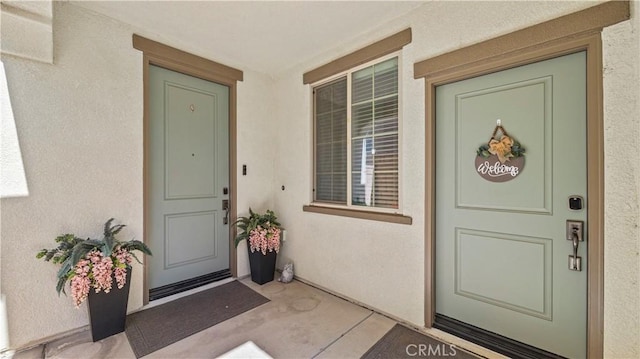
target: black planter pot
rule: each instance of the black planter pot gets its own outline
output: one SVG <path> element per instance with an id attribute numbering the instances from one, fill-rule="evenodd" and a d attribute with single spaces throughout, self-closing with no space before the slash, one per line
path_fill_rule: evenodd
<path id="1" fill-rule="evenodd" d="M 251 273 L 251 277 L 254 282 L 261 285 L 268 282 L 273 281 L 274 277 L 277 254 L 275 251 L 269 252 L 264 256 L 260 251 L 251 252 L 250 246 L 248 246 L 249 258 Z"/>
<path id="2" fill-rule="evenodd" d="M 96 294 L 94 288 L 90 289 L 88 297 L 88 305 L 90 324 L 93 342 L 95 342 L 113 335 L 123 332 L 125 328 L 128 298 L 130 288 L 131 272 L 131 268 L 127 268 L 126 283 L 123 288 L 118 289 L 117 284 L 114 277 L 112 288 L 109 293 L 102 292 Z"/>

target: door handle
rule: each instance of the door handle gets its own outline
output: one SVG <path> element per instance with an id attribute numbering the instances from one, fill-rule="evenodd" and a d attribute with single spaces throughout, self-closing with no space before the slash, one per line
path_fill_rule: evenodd
<path id="1" fill-rule="evenodd" d="M 570 270 L 575 271 L 581 271 L 581 258 L 578 254 L 579 243 L 584 241 L 584 234 L 583 229 L 584 221 L 579 221 L 567 220 L 566 225 L 566 239 L 572 242 L 572 246 L 573 252 L 568 258 L 568 265 Z"/>
<path id="2" fill-rule="evenodd" d="M 225 212 L 225 216 L 223 219 L 223 223 L 224 225 L 228 224 L 229 220 L 229 211 L 230 213 L 229 204 L 229 200 L 225 199 L 226 200 L 222 200 L 222 210 L 226 211 Z"/>

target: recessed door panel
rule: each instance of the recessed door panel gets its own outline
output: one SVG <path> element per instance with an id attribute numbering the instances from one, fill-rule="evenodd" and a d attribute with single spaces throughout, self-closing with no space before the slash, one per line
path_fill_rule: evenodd
<path id="1" fill-rule="evenodd" d="M 526 212 L 551 213 L 551 207 L 552 144 L 551 127 L 552 116 L 551 99 L 553 80 L 549 75 L 545 77 L 516 82 L 456 95 L 456 166 L 458 182 L 456 199 L 458 207 L 465 208 Z M 526 145 L 525 166 L 522 173 L 527 172 L 526 176 L 519 175 L 517 181 L 494 183 L 488 182 L 476 174 L 474 163 L 475 157 L 469 155 L 477 150 L 480 141 L 488 142 L 497 119 L 502 118 L 507 122 L 509 134 L 514 134 L 519 142 Z M 508 197 L 498 195 L 506 192 L 511 194 Z M 520 192 L 521 188 L 528 188 Z"/>
<path id="2" fill-rule="evenodd" d="M 165 215 L 165 269 L 170 269 L 216 258 L 217 254 L 216 242 L 209 239 L 215 238 L 216 226 L 216 212 L 212 211 L 207 212 L 187 213 L 169 215 Z M 185 246 L 182 238 L 184 233 L 189 233 L 191 238 L 189 246 Z"/>
<path id="3" fill-rule="evenodd" d="M 479 301 L 542 318 L 551 319 L 552 251 L 552 240 L 547 238 L 531 237 L 502 233 L 464 229 L 456 229 L 456 254 L 455 293 Z M 484 253 L 478 257 L 477 253 Z M 513 288 L 522 288 L 514 291 Z M 442 308 L 446 308 L 445 302 Z"/>
<path id="4" fill-rule="evenodd" d="M 216 161 L 217 137 L 216 121 L 211 120 L 210 115 L 216 113 L 217 95 L 203 92 L 195 88 L 190 88 L 167 82 L 165 82 L 165 174 L 166 199 L 178 199 L 215 197 L 217 185 L 216 173 L 217 165 Z"/>

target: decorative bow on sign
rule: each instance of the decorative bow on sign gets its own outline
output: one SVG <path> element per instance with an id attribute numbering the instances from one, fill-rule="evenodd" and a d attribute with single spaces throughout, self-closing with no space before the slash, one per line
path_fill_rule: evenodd
<path id="1" fill-rule="evenodd" d="M 513 139 L 506 135 L 503 135 L 501 139 L 499 140 L 492 138 L 488 144 L 489 148 L 489 153 L 497 155 L 501 163 L 503 163 L 510 160 L 508 159 L 515 156 L 511 153 L 511 149 L 514 143 Z"/>
<path id="2" fill-rule="evenodd" d="M 496 127 L 488 144 L 480 146 L 477 152 L 477 155 L 487 159 L 492 154 L 497 156 L 499 161 L 503 164 L 512 158 L 516 157 L 520 157 L 524 155 L 525 149 L 521 147 L 520 143 L 511 138 L 499 123 Z M 501 137 L 497 137 L 499 132 L 503 133 Z"/>

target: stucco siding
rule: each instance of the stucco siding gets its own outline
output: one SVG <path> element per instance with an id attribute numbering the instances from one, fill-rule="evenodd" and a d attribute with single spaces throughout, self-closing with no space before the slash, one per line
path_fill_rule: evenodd
<path id="1" fill-rule="evenodd" d="M 640 131 L 640 37 L 638 33 L 640 26 L 640 2 L 631 2 L 632 20 L 609 27 L 603 31 L 604 98 L 605 130 L 605 306 L 605 358 L 640 358 L 640 295 L 639 218 Z"/>
<path id="2" fill-rule="evenodd" d="M 114 22 L 89 15 L 73 6 L 55 6 L 54 40 L 55 56 L 53 65 L 3 55 L 30 194 L 28 198 L 2 199 L 2 292 L 6 294 L 11 347 L 19 346 L 36 339 L 83 326 L 88 323 L 86 308 L 75 309 L 69 297 L 57 296 L 55 289 L 57 266 L 34 259 L 38 249 L 54 247 L 53 239 L 61 233 L 74 233 L 82 237 L 98 237 L 101 233 L 101 225 L 112 216 L 129 227 L 122 233 L 123 238 L 142 237 L 142 81 L 142 54 L 131 47 L 131 31 Z M 142 291 L 132 289 L 130 299 L 131 308 L 139 307 L 142 302 Z M 142 271 L 135 265 L 131 288 L 141 288 Z"/>
<path id="3" fill-rule="evenodd" d="M 296 275 L 419 326 L 424 325 L 424 179 L 425 173 L 424 81 L 413 79 L 412 67 L 415 62 L 592 6 L 593 2 L 435 2 L 426 4 L 411 14 L 386 23 L 377 31 L 367 33 L 356 39 L 336 43 L 336 47 L 314 60 L 296 67 L 277 80 L 279 130 L 294 134 L 292 141 L 280 144 L 277 158 L 276 184 L 287 184 L 287 191 L 277 193 L 274 201 L 288 232 L 288 241 L 284 247 L 282 257 L 295 263 Z M 402 213 L 413 218 L 412 226 L 390 224 L 303 212 L 302 205 L 312 202 L 312 108 L 310 87 L 302 84 L 303 73 L 408 27 L 412 27 L 413 41 L 401 51 L 401 117 Z M 637 8 L 633 2 L 633 19 L 606 30 L 604 34 L 605 62 L 606 192 L 606 246 L 605 351 L 607 357 L 635 357 L 640 356 L 638 308 L 638 156 L 634 150 L 638 145 L 638 57 Z"/>
<path id="4" fill-rule="evenodd" d="M 154 35 L 68 3 L 55 2 L 54 7 L 54 64 L 49 64 L 3 55 L 30 193 L 28 197 L 1 199 L 1 292 L 6 295 L 11 347 L 18 348 L 40 339 L 88 325 L 88 317 L 85 305 L 75 310 L 69 297 L 58 297 L 55 291 L 57 266 L 34 258 L 38 250 L 55 246 L 53 239 L 59 234 L 72 232 L 82 237 L 100 237 L 103 223 L 111 217 L 128 226 L 121 234 L 122 239 L 143 239 L 143 104 L 142 53 L 132 47 L 132 33 L 136 33 L 160 41 L 164 41 Z M 238 84 L 238 163 L 248 163 L 250 175 L 243 178 L 239 172 L 239 209 L 251 206 L 263 209 L 272 206 L 273 152 L 269 148 L 273 131 L 270 123 L 271 103 L 266 95 L 273 83 L 269 76 L 245 70 L 244 81 Z M 141 265 L 134 265 L 129 305 L 129 311 L 141 308 L 143 297 L 143 274 Z M 245 257 L 240 256 L 239 275 L 249 273 Z M 177 43 L 166 42 L 170 46 L 180 47 Z"/>
<path id="5" fill-rule="evenodd" d="M 418 61 L 591 6 L 593 2 L 428 2 L 410 14 L 381 23 L 380 28 L 351 39 L 338 39 L 334 48 L 306 63 L 291 62 L 293 67 L 273 77 L 244 69 L 244 81 L 238 83 L 237 136 L 238 211 L 275 209 L 288 233 L 278 262 L 294 261 L 297 276 L 418 326 L 424 325 L 424 188 L 425 166 L 424 81 L 413 79 L 413 64 Z M 1 269 L 1 292 L 6 295 L 11 346 L 15 348 L 88 324 L 85 306 L 75 310 L 69 298 L 56 296 L 55 289 L 56 266 L 34 259 L 38 249 L 52 247 L 54 236 L 71 231 L 81 236 L 100 236 L 100 227 L 110 216 L 128 225 L 121 237 L 142 239 L 143 219 L 143 107 L 142 54 L 131 46 L 133 32 L 178 48 L 180 44 L 66 3 L 54 3 L 54 64 L 47 64 L 3 55 L 30 192 L 29 197 L 0 200 Z M 302 212 L 302 206 L 311 202 L 312 166 L 311 87 L 302 83 L 302 73 L 411 26 L 414 40 L 401 51 L 401 211 L 414 219 L 411 226 Z M 638 222 L 640 160 L 637 155 L 640 143 L 639 70 L 639 13 L 637 3 L 632 1 L 632 20 L 610 27 L 603 32 L 605 117 L 605 356 L 613 358 L 640 357 Z M 142 267 L 134 267 L 129 309 L 134 311 L 142 306 Z M 243 276 L 249 273 L 245 242 L 238 249 L 238 275 Z M 247 177 L 241 174 L 242 165 L 247 164 Z"/>

